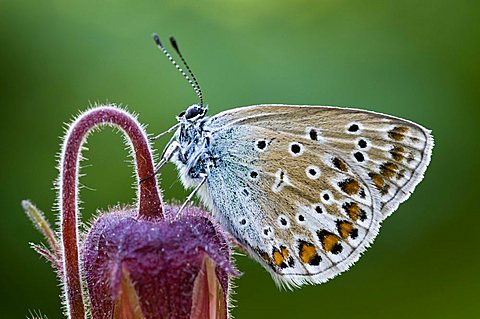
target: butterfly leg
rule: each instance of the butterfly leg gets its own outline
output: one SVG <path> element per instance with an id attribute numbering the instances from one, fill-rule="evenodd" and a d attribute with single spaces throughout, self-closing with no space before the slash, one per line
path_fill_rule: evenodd
<path id="1" fill-rule="evenodd" d="M 195 194 L 197 193 L 200 188 L 205 182 L 208 176 L 208 175 L 203 173 L 199 175 L 202 179 L 198 185 L 195 188 L 189 195 L 180 208 L 177 212 L 175 217 L 178 218 L 183 210 L 186 206 L 192 199 Z"/>
<path id="2" fill-rule="evenodd" d="M 173 126 L 167 130 L 149 139 L 152 141 L 154 141 L 167 134 L 170 133 L 176 129 L 179 125 L 179 123 L 177 123 L 177 124 Z"/>
<path id="3" fill-rule="evenodd" d="M 171 160 L 172 156 L 180 149 L 180 145 L 178 142 L 171 140 L 168 144 L 163 153 L 160 161 L 155 167 L 155 174 L 159 171 L 162 166 Z"/>
<path id="4" fill-rule="evenodd" d="M 140 184 L 146 180 L 155 176 L 159 171 L 163 165 L 170 161 L 175 152 L 179 150 L 180 146 L 178 142 L 174 141 L 170 141 L 165 149 L 163 153 L 160 161 L 155 167 L 154 173 L 152 175 L 145 177 L 140 180 Z"/>

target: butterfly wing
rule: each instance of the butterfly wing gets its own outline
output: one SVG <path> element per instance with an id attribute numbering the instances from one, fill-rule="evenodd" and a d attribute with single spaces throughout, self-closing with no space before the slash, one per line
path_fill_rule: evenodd
<path id="1" fill-rule="evenodd" d="M 272 273 L 279 283 L 289 286 L 324 282 L 350 267 L 375 238 L 381 221 L 396 208 L 401 201 L 405 200 L 421 178 L 429 159 L 432 142 L 427 131 L 414 123 L 372 112 L 326 107 L 303 107 L 267 105 L 241 108 L 219 114 L 209 120 L 208 129 L 213 132 L 211 150 L 217 161 L 211 169 L 201 195 L 225 227 Z"/>

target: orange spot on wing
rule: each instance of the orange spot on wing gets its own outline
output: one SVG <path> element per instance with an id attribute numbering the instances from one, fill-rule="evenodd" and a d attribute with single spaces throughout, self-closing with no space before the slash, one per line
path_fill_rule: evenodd
<path id="1" fill-rule="evenodd" d="M 389 193 L 390 185 L 386 184 L 380 189 L 380 192 L 382 196 L 389 194 L 387 193 Z"/>
<path id="2" fill-rule="evenodd" d="M 273 254 L 273 258 L 276 265 L 280 267 L 284 264 L 285 259 L 281 252 L 277 250 L 275 250 Z"/>
<path id="3" fill-rule="evenodd" d="M 317 251 L 314 244 L 304 241 L 300 241 L 299 248 L 299 255 L 300 259 L 303 263 L 308 264 L 314 266 L 318 266 L 320 263 L 322 259 L 321 258 L 317 253 Z"/>
<path id="4" fill-rule="evenodd" d="M 339 237 L 333 234 L 329 234 L 331 235 L 327 235 L 323 238 L 322 243 L 323 246 L 326 251 L 332 251 L 338 242 L 339 241 Z"/>
<path id="5" fill-rule="evenodd" d="M 363 220 L 367 217 L 365 213 L 356 202 L 351 202 L 349 203 L 344 203 L 342 207 L 346 212 L 349 217 L 354 221 L 359 220 L 357 219 Z"/>
<path id="6" fill-rule="evenodd" d="M 360 189 L 360 185 L 359 182 L 353 179 L 350 178 L 346 180 L 339 183 L 339 187 L 340 187 L 342 191 L 349 195 L 352 195 L 357 194 Z"/>
<path id="7" fill-rule="evenodd" d="M 274 270 L 275 270 L 273 262 L 269 255 L 265 252 L 259 249 L 254 250 L 257 252 L 268 265 L 270 267 Z"/>
<path id="8" fill-rule="evenodd" d="M 354 228 L 352 223 L 345 221 L 343 221 L 338 223 L 338 230 L 340 234 L 340 236 L 344 239 L 348 238 L 352 232 Z"/>
<path id="9" fill-rule="evenodd" d="M 301 243 L 300 250 L 300 258 L 303 263 L 310 263 L 310 262 L 317 254 L 316 250 L 314 245 L 309 243 L 303 242 L 305 243 Z"/>
<path id="10" fill-rule="evenodd" d="M 261 257 L 268 263 L 271 263 L 271 260 L 268 254 L 266 253 L 261 253 Z"/>
<path id="11" fill-rule="evenodd" d="M 328 231 L 324 230 L 321 230 L 316 232 L 322 244 L 323 249 L 328 252 L 330 252 L 334 254 L 336 254 L 340 253 L 343 249 L 342 245 L 338 243 L 341 240 L 340 237 Z"/>

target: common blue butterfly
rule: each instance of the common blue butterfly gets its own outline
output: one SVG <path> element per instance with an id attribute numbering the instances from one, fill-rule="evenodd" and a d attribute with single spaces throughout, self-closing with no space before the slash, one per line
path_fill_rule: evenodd
<path id="1" fill-rule="evenodd" d="M 174 39 L 171 43 L 189 72 L 190 78 L 174 60 L 159 40 L 158 35 L 153 35 L 157 45 L 190 83 L 200 99 L 200 103 L 191 106 L 177 117 L 178 122 L 170 131 L 176 130 L 164 152 L 159 167 L 170 160 L 177 166 L 183 186 L 195 189 L 191 195 L 198 193 L 220 223 L 242 244 L 252 257 L 262 264 L 279 284 L 289 287 L 322 283 L 348 269 L 371 244 L 378 233 L 382 221 L 398 208 L 400 203 L 407 199 L 421 180 L 430 161 L 433 139 L 429 130 L 408 120 L 365 110 L 323 106 L 289 105 L 257 105 L 237 108 L 209 117 L 198 82 L 183 58 Z"/>

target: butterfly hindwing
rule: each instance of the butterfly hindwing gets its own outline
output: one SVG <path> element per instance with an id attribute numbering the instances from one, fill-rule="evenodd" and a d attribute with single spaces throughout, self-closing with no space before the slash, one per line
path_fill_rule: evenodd
<path id="1" fill-rule="evenodd" d="M 298 144 L 291 144 L 289 135 L 246 125 L 232 128 L 223 132 L 212 145 L 212 149 L 218 152 L 218 159 L 207 180 L 204 194 L 222 224 L 262 263 L 275 274 L 274 278 L 288 285 L 300 285 L 307 282 L 318 283 L 323 282 L 345 270 L 353 263 L 376 235 L 379 222 L 374 213 L 376 200 L 370 192 L 367 182 L 363 180 L 335 154 L 326 152 L 320 145 L 308 140 L 298 140 Z M 297 145 L 301 148 L 302 155 L 298 156 L 290 150 Z M 238 138 L 234 146 L 229 141 L 232 135 Z M 341 169 L 335 167 L 336 161 L 342 161 Z"/>

